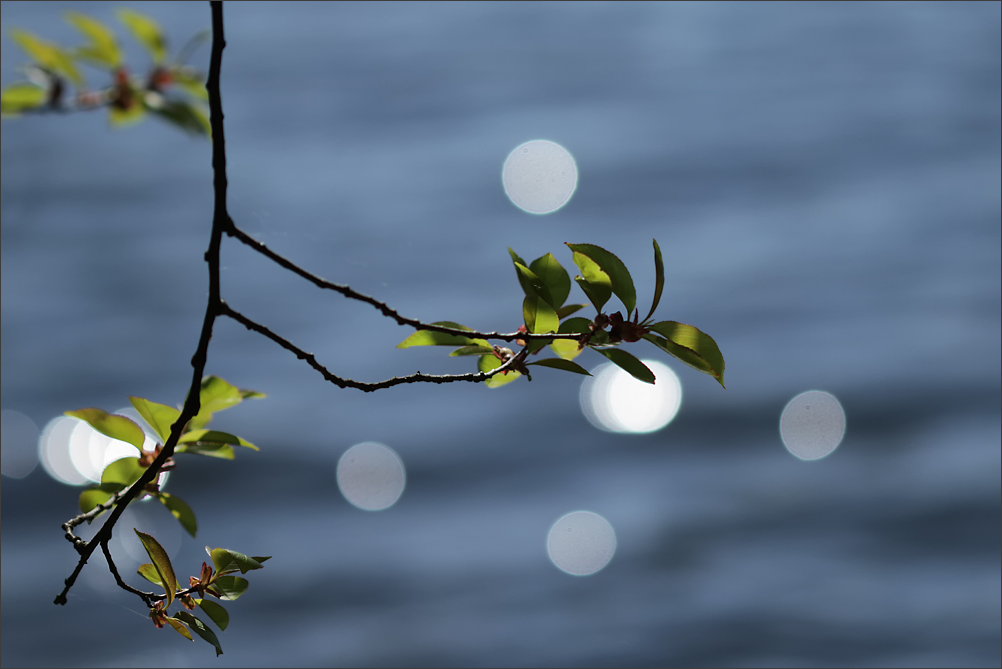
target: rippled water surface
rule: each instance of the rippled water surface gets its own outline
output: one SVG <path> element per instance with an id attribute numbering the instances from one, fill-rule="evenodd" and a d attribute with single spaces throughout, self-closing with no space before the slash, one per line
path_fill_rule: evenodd
<path id="1" fill-rule="evenodd" d="M 410 317 L 506 331 L 521 324 L 520 295 L 506 247 L 530 260 L 549 251 L 573 268 L 565 242 L 601 244 L 633 269 L 641 312 L 653 293 L 652 237 L 662 245 L 666 279 L 659 317 L 696 325 L 714 337 L 727 359 L 727 389 L 640 341 L 635 352 L 669 363 L 683 389 L 678 414 L 665 428 L 642 435 L 600 430 L 581 412 L 579 377 L 547 369 L 495 390 L 469 384 L 399 387 L 371 394 L 336 389 L 291 355 L 230 321 L 217 324 L 208 370 L 269 397 L 221 415 L 217 424 L 262 446 L 232 462 L 184 462 L 166 485 L 199 515 L 198 539 L 188 537 L 162 507 L 130 507 L 112 547 L 128 579 L 145 558 L 129 538 L 134 526 L 158 536 L 183 574 L 198 571 L 206 543 L 273 558 L 231 610 L 221 656 L 149 623 L 138 599 L 117 589 L 98 557 L 86 568 L 64 608 L 51 603 L 76 561 L 58 526 L 74 512 L 79 489 L 56 482 L 38 465 L 27 476 L 2 478 L 2 661 L 5 666 L 545 665 L 999 666 L 1000 634 L 1000 49 L 999 4 L 905 4 L 378 4 L 229 4 L 223 78 L 232 217 L 247 232 L 311 271 L 380 298 Z M 4 470 L 22 474 L 34 461 L 13 456 L 15 445 L 67 409 L 124 407 L 130 394 L 173 405 L 183 399 L 206 296 L 205 250 L 212 209 L 209 145 L 152 122 L 114 132 L 97 113 L 2 121 L 2 389 Z M 394 348 L 408 333 L 367 306 L 320 292 L 231 241 L 223 249 L 223 292 L 231 306 L 277 330 L 342 376 L 371 381 L 410 372 L 465 372 L 473 363 L 438 350 Z M 511 204 L 502 184 L 502 166 L 513 148 L 543 138 L 572 154 L 579 178 L 571 201 L 550 215 L 531 215 Z M 407 471 L 400 500 L 382 512 L 355 508 L 340 492 L 336 467 L 345 450 L 364 441 L 389 446 Z M 845 411 L 844 439 L 826 458 L 803 462 L 783 447 L 779 418 L 790 400 L 812 389 L 831 394 Z M 559 519 L 578 510 L 599 515 L 615 532 L 612 561 L 590 576 L 565 574 L 547 555 L 548 536 Z M 13 25 L 65 43 L 74 39 L 59 13 L 72 6 L 112 22 L 115 3 L 2 3 L 2 82 L 12 83 L 24 58 L 7 35 Z M 149 3 L 142 9 L 164 23 L 176 44 L 210 24 L 207 4 Z M 590 351 L 577 360 L 592 370 L 606 360 Z"/>

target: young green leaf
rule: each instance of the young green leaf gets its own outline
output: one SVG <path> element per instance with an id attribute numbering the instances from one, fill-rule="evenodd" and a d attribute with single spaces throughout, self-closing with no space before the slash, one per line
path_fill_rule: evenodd
<path id="1" fill-rule="evenodd" d="M 138 42 L 146 49 L 155 65 L 160 65 L 165 60 L 167 50 L 166 39 L 158 23 L 151 18 L 134 10 L 126 8 L 121 8 L 116 11 L 116 15 L 119 20 L 129 31 Z"/>
<path id="2" fill-rule="evenodd" d="M 79 506 L 82 513 L 88 513 L 96 507 L 107 502 L 118 492 L 124 488 L 125 484 L 114 482 L 116 483 L 106 483 L 84 490 L 79 497 Z"/>
<path id="3" fill-rule="evenodd" d="M 607 349 L 595 349 L 618 366 L 628 372 L 635 378 L 646 383 L 655 384 L 655 376 L 653 372 L 637 358 L 631 354 L 621 349 L 613 348 Z"/>
<path id="4" fill-rule="evenodd" d="M 248 389 L 240 389 L 239 391 L 243 399 L 262 399 L 268 397 L 265 393 L 254 390 Z"/>
<path id="5" fill-rule="evenodd" d="M 515 262 L 514 265 L 519 278 L 520 283 L 526 296 L 537 296 L 547 302 L 552 304 L 553 299 L 548 288 L 542 280 L 531 270 L 522 264 Z"/>
<path id="6" fill-rule="evenodd" d="M 200 599 L 195 599 L 196 603 L 215 624 L 223 631 L 227 628 L 229 621 L 228 613 L 224 607 L 210 600 Z"/>
<path id="7" fill-rule="evenodd" d="M 256 560 L 241 553 L 220 548 L 215 548 L 208 552 L 212 560 L 217 573 L 222 574 L 234 573 L 238 571 L 245 573 L 251 570 L 261 569 L 262 565 Z"/>
<path id="8" fill-rule="evenodd" d="M 143 419 L 149 424 L 161 439 L 162 444 L 167 442 L 173 424 L 180 415 L 180 411 L 172 407 L 147 400 L 138 397 L 130 396 L 130 402 Z"/>
<path id="9" fill-rule="evenodd" d="M 249 584 L 247 580 L 243 578 L 230 575 L 224 575 L 215 579 L 212 587 L 220 593 L 223 599 L 232 601 L 240 597 L 246 590 Z"/>
<path id="10" fill-rule="evenodd" d="M 634 310 L 636 303 L 636 293 L 632 278 L 625 265 L 618 257 L 602 248 L 591 244 L 571 244 L 566 244 L 575 254 L 575 261 L 582 270 L 583 277 L 591 283 L 595 283 L 585 272 L 585 268 L 578 262 L 577 254 L 585 256 L 594 262 L 609 278 L 611 289 L 623 302 L 625 309 L 625 315 L 627 319 Z"/>
<path id="11" fill-rule="evenodd" d="M 693 326 L 683 324 L 672 321 L 664 321 L 649 326 L 650 330 L 663 336 L 667 342 L 674 346 L 662 346 L 656 341 L 652 342 L 665 350 L 680 360 L 700 371 L 713 376 L 724 388 L 723 379 L 725 364 L 722 354 L 713 339 Z"/>
<path id="12" fill-rule="evenodd" d="M 144 564 L 140 565 L 137 571 L 139 575 L 140 575 L 147 580 L 159 586 L 163 586 L 162 580 L 155 566 L 149 562 Z"/>
<path id="13" fill-rule="evenodd" d="M 5 117 L 13 117 L 30 110 L 39 108 L 47 104 L 48 92 L 44 89 L 30 83 L 14 83 L 2 91 L 0 95 L 0 114 Z"/>
<path id="14" fill-rule="evenodd" d="M 589 319 L 581 317 L 575 317 L 566 320 L 560 324 L 558 332 L 564 334 L 584 334 L 589 332 L 591 323 Z"/>
<path id="15" fill-rule="evenodd" d="M 449 357 L 460 356 L 492 354 L 492 348 L 490 347 L 478 345 L 471 345 L 458 348 L 449 354 L 451 356 Z"/>
<path id="16" fill-rule="evenodd" d="M 127 417 L 115 414 L 109 414 L 101 409 L 93 408 L 86 408 L 74 411 L 66 411 L 65 415 L 78 418 L 88 423 L 96 430 L 112 438 L 131 444 L 141 451 L 146 437 L 139 425 Z"/>
<path id="17" fill-rule="evenodd" d="M 180 444 L 175 448 L 175 453 L 186 453 L 230 460 L 234 460 L 235 456 L 233 448 L 229 444 L 213 443 L 190 443 L 188 444 Z"/>
<path id="18" fill-rule="evenodd" d="M 141 541 L 154 566 L 166 592 L 165 609 L 173 602 L 175 592 L 177 588 L 177 581 L 168 555 L 161 545 L 152 536 L 133 529 Z"/>
<path id="19" fill-rule="evenodd" d="M 591 376 L 590 372 L 576 363 L 569 360 L 558 358 L 549 358 L 529 363 L 525 366 L 540 366 L 563 370 L 579 374 Z"/>
<path id="20" fill-rule="evenodd" d="M 496 388 L 507 384 L 515 380 L 521 376 L 520 372 L 510 370 L 493 376 L 485 381 L 485 386 L 489 388 Z M 478 360 L 478 371 L 486 373 L 494 370 L 503 364 L 494 354 L 481 356 Z"/>
<path id="21" fill-rule="evenodd" d="M 557 316 L 562 320 L 574 313 L 587 306 L 587 304 L 566 304 L 557 309 Z"/>
<path id="22" fill-rule="evenodd" d="M 586 255 L 575 252 L 572 257 L 581 272 L 580 276 L 575 277 L 575 280 L 595 307 L 597 311 L 601 314 L 602 308 L 611 296 L 612 292 L 611 279 L 598 265 Z"/>
<path id="23" fill-rule="evenodd" d="M 197 521 L 195 515 L 187 504 L 179 498 L 168 493 L 161 492 L 155 496 L 171 513 L 191 536 L 196 536 L 197 530 Z"/>
<path id="24" fill-rule="evenodd" d="M 146 112 L 145 106 L 133 100 L 132 103 L 125 107 L 120 107 L 116 105 L 112 105 L 108 107 L 108 115 L 110 125 L 115 128 L 128 126 L 137 123 L 142 120 Z M 133 90 L 133 94 L 137 94 L 138 91 Z"/>
<path id="25" fill-rule="evenodd" d="M 203 429 L 198 430 L 192 430 L 186 433 L 179 438 L 179 444 L 197 444 L 201 446 L 212 448 L 222 445 L 230 445 L 241 446 L 252 450 L 259 451 L 260 449 L 252 443 L 248 442 L 237 436 L 225 432 Z"/>
<path id="26" fill-rule="evenodd" d="M 116 460 L 105 467 L 101 476 L 101 482 L 102 486 L 108 486 L 119 485 L 122 487 L 130 486 L 138 480 L 147 469 L 140 464 L 139 458 L 135 457 L 127 457 Z"/>
<path id="27" fill-rule="evenodd" d="M 208 627 L 200 620 L 186 611 L 179 611 L 174 614 L 173 618 L 181 621 L 189 626 L 201 638 L 215 647 L 217 657 L 223 653 L 217 637 L 212 630 Z"/>
<path id="28" fill-rule="evenodd" d="M 195 137 L 203 136 L 207 138 L 211 137 L 211 127 L 208 116 L 202 108 L 195 104 L 181 100 L 173 100 L 157 96 L 148 95 L 143 99 L 148 110 L 159 117 Z"/>
<path id="29" fill-rule="evenodd" d="M 486 340 L 426 330 L 419 330 L 397 345 L 397 348 L 407 348 L 415 346 L 426 346 L 433 345 L 456 346 L 481 345 L 487 347 L 491 346 Z M 471 329 L 453 322 L 442 321 L 431 324 L 460 330 L 469 330 Z"/>
<path id="30" fill-rule="evenodd" d="M 578 356 L 583 351 L 579 347 L 578 342 L 574 340 L 559 339 L 552 341 L 549 345 L 551 350 L 562 359 L 567 360 L 572 360 Z"/>
<path id="31" fill-rule="evenodd" d="M 548 253 L 533 261 L 529 268 L 534 274 L 545 286 L 550 297 L 548 301 L 555 309 L 559 310 L 567 299 L 571 288 L 570 279 L 566 271 L 552 254 Z"/>
<path id="32" fill-rule="evenodd" d="M 200 409 L 198 414 L 190 420 L 187 429 L 192 430 L 200 429 L 210 422 L 214 413 L 227 409 L 240 403 L 244 398 L 242 391 L 219 377 L 210 374 L 202 379 L 199 393 Z"/>
<path id="33" fill-rule="evenodd" d="M 166 618 L 165 621 L 173 628 L 189 640 L 193 641 L 191 634 L 187 627 L 181 622 L 173 618 Z"/>
<path id="34" fill-rule="evenodd" d="M 89 16 L 73 11 L 69 11 L 64 14 L 66 20 L 89 40 L 89 44 L 76 50 L 78 56 L 97 65 L 113 69 L 118 68 L 121 62 L 121 54 L 113 32 L 110 28 L 101 22 Z"/>
<path id="35" fill-rule="evenodd" d="M 58 45 L 46 41 L 27 31 L 15 28 L 10 31 L 12 38 L 33 60 L 44 68 L 68 78 L 78 88 L 84 88 L 84 79 L 71 56 L 62 50 Z"/>
<path id="36" fill-rule="evenodd" d="M 643 322 L 647 322 L 653 315 L 660 301 L 662 295 L 664 284 L 664 269 L 662 256 L 660 248 L 656 239 L 654 239 L 653 243 L 655 258 L 655 268 L 656 272 L 655 281 L 655 290 L 651 308 L 649 313 L 645 318 Z"/>
<path id="37" fill-rule="evenodd" d="M 208 102 L 208 95 L 205 85 L 205 78 L 189 67 L 172 68 L 174 84 L 192 96 L 205 102 Z"/>
<path id="38" fill-rule="evenodd" d="M 525 296 L 523 303 L 523 315 L 528 332 L 542 334 L 556 332 L 560 325 L 559 321 L 554 310 L 543 298 L 536 296 Z"/>

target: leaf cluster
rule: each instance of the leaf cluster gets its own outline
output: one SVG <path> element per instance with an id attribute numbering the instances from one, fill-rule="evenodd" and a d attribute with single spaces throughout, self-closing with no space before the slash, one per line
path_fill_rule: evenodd
<path id="1" fill-rule="evenodd" d="M 47 41 L 30 32 L 15 27 L 9 34 L 32 61 L 24 67 L 27 80 L 10 85 L 0 93 L 0 110 L 5 118 L 30 113 L 107 108 L 110 124 L 116 127 L 136 123 L 149 114 L 161 119 L 194 136 L 209 136 L 210 132 L 204 74 L 183 63 L 192 48 L 206 39 L 207 33 L 200 33 L 182 49 L 174 60 L 168 60 L 168 40 L 161 27 L 153 18 L 131 9 L 121 8 L 116 11 L 117 19 L 150 56 L 151 64 L 144 78 L 131 74 L 112 28 L 91 16 L 73 11 L 64 13 L 65 20 L 85 38 L 84 44 L 71 48 Z M 110 76 L 109 84 L 101 89 L 90 91 L 82 70 L 84 64 L 103 70 Z M 73 95 L 66 94 L 70 85 L 76 90 Z"/>
<path id="2" fill-rule="evenodd" d="M 569 274 L 550 252 L 527 264 L 513 249 L 509 248 L 517 279 L 525 295 L 522 306 L 523 322 L 518 331 L 530 335 L 556 334 L 553 338 L 534 336 L 516 341 L 524 348 L 517 354 L 507 348 L 492 345 L 465 326 L 449 321 L 442 321 L 431 324 L 455 330 L 472 332 L 469 336 L 420 329 L 399 344 L 398 349 L 419 346 L 458 346 L 450 356 L 478 355 L 478 371 L 489 372 L 515 360 L 501 373 L 487 379 L 485 385 L 492 388 L 505 385 L 524 375 L 531 381 L 529 366 L 539 366 L 587 375 L 591 374 L 573 360 L 586 348 L 592 349 L 643 382 L 655 384 L 655 374 L 635 356 L 621 348 L 621 344 L 645 340 L 688 365 L 715 378 L 723 387 L 724 359 L 713 339 L 693 326 L 673 321 L 652 321 L 661 299 L 665 278 L 663 258 L 657 240 L 653 240 L 655 276 L 652 304 L 646 317 L 640 322 L 635 285 L 629 270 L 617 256 L 603 248 L 592 244 L 566 244 L 579 271 L 574 280 L 597 312 L 592 319 L 573 315 L 589 304 L 566 303 L 572 286 Z M 609 314 L 602 311 L 614 294 L 622 302 L 623 310 Z M 557 356 L 525 363 L 525 359 L 547 347 Z"/>

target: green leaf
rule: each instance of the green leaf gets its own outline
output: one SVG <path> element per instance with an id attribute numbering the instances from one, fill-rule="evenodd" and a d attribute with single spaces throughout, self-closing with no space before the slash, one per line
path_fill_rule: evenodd
<path id="1" fill-rule="evenodd" d="M 154 565 L 150 563 L 146 563 L 139 566 L 137 573 L 147 580 L 162 587 L 163 583 L 159 574 Z"/>
<path id="2" fill-rule="evenodd" d="M 14 83 L 5 89 L 0 96 L 0 113 L 5 117 L 16 116 L 24 112 L 44 106 L 47 102 L 48 92 L 44 89 L 30 83 Z"/>
<path id="3" fill-rule="evenodd" d="M 71 56 L 61 49 L 58 45 L 46 41 L 29 32 L 15 28 L 10 31 L 12 38 L 33 60 L 44 68 L 68 78 L 78 88 L 83 88 L 84 80 Z"/>
<path id="4" fill-rule="evenodd" d="M 570 279 L 566 271 L 552 254 L 548 253 L 533 261 L 529 268 L 534 274 L 545 286 L 551 298 L 548 302 L 555 309 L 559 309 L 567 299 L 571 288 Z"/>
<path id="5" fill-rule="evenodd" d="M 237 436 L 223 432 L 204 429 L 188 431 L 179 438 L 179 444 L 196 444 L 208 447 L 217 447 L 221 445 L 233 445 L 245 447 L 257 451 L 261 450 L 256 446 Z"/>
<path id="6" fill-rule="evenodd" d="M 564 334 L 584 334 L 589 332 L 592 321 L 586 318 L 580 317 L 576 317 L 568 319 L 561 323 L 558 332 Z"/>
<path id="7" fill-rule="evenodd" d="M 548 289 L 541 279 L 537 275 L 521 263 L 513 262 L 521 285 L 526 296 L 537 296 L 548 303 L 552 303 L 552 298 Z"/>
<path id="8" fill-rule="evenodd" d="M 575 261 L 581 269 L 583 277 L 590 283 L 596 282 L 587 275 L 586 270 L 578 260 L 578 253 L 592 260 L 609 279 L 612 292 L 616 294 L 623 302 L 625 309 L 625 315 L 628 319 L 636 306 L 636 294 L 632 278 L 625 265 L 618 257 L 602 248 L 591 244 L 566 244 L 575 254 Z"/>
<path id="9" fill-rule="evenodd" d="M 529 263 L 525 261 L 510 247 L 508 247 L 509 254 L 514 262 L 522 265 L 528 267 Z"/>
<path id="10" fill-rule="evenodd" d="M 122 487 L 130 486 L 138 480 L 147 469 L 140 464 L 139 458 L 135 457 L 126 457 L 114 461 L 107 466 L 101 474 L 101 485 L 119 485 Z"/>
<path id="11" fill-rule="evenodd" d="M 515 380 L 521 376 L 520 372 L 510 370 L 493 376 L 485 381 L 485 386 L 489 388 L 496 388 L 507 384 Z M 486 373 L 492 371 L 503 364 L 494 354 L 481 356 L 478 360 L 478 371 Z"/>
<path id="12" fill-rule="evenodd" d="M 173 618 L 166 618 L 165 621 L 173 628 L 181 634 L 188 639 L 193 641 L 191 634 L 187 627 L 181 622 Z"/>
<path id="13" fill-rule="evenodd" d="M 145 435 L 139 425 L 127 417 L 115 414 L 109 414 L 101 409 L 93 408 L 86 408 L 74 411 L 66 411 L 65 415 L 78 418 L 88 423 L 96 430 L 112 438 L 131 444 L 141 451 L 145 439 Z"/>
<path id="14" fill-rule="evenodd" d="M 179 498 L 168 493 L 161 492 L 155 496 L 158 500 L 164 504 L 171 513 L 191 536 L 196 536 L 197 530 L 197 521 L 195 515 L 187 504 Z"/>
<path id="15" fill-rule="evenodd" d="M 190 102 L 165 98 L 160 93 L 148 92 L 143 97 L 144 104 L 149 111 L 166 121 L 193 136 L 211 137 L 211 127 L 209 118 L 205 111 L 199 106 Z"/>
<path id="16" fill-rule="evenodd" d="M 240 389 L 240 394 L 243 399 L 262 399 L 268 397 L 265 393 L 249 389 Z"/>
<path id="17" fill-rule="evenodd" d="M 224 607 L 210 600 L 200 599 L 195 599 L 196 603 L 215 624 L 223 631 L 227 628 L 229 621 L 228 613 Z"/>
<path id="18" fill-rule="evenodd" d="M 119 49 L 113 32 L 108 26 L 93 18 L 77 12 L 69 11 L 64 14 L 66 20 L 89 40 L 89 44 L 76 50 L 78 56 L 95 64 L 113 69 L 118 68 L 121 62 L 121 53 Z"/>
<path id="19" fill-rule="evenodd" d="M 144 105 L 135 97 L 138 93 L 135 88 L 132 88 L 132 95 L 134 96 L 127 107 L 123 108 L 113 104 L 108 107 L 108 111 L 109 121 L 112 127 L 123 127 L 135 124 L 142 120 L 146 112 Z"/>
<path id="20" fill-rule="evenodd" d="M 211 375 L 203 378 L 199 392 L 200 408 L 199 413 L 189 422 L 188 429 L 201 429 L 211 420 L 213 414 L 239 404 L 243 399 L 242 392 L 236 387 L 217 376 Z"/>
<path id="21" fill-rule="evenodd" d="M 683 362 L 702 372 L 712 376 L 724 387 L 723 378 L 725 366 L 724 359 L 715 342 L 712 338 L 694 327 L 672 321 L 664 321 L 649 326 L 650 330 L 662 335 L 664 339 L 652 337 L 648 335 L 644 337 Z"/>
<path id="22" fill-rule="evenodd" d="M 586 255 L 575 252 L 572 257 L 582 274 L 574 279 L 595 307 L 597 311 L 601 314 L 602 308 L 611 296 L 612 292 L 610 277 L 597 264 Z"/>
<path id="23" fill-rule="evenodd" d="M 262 568 L 262 565 L 256 560 L 241 553 L 220 548 L 215 548 L 208 552 L 211 558 L 218 574 L 223 574 L 232 573 L 238 571 L 245 573 L 249 571 Z"/>
<path id="24" fill-rule="evenodd" d="M 587 306 L 587 304 L 570 304 L 561 306 L 557 311 L 558 318 L 563 319 L 574 313 Z"/>
<path id="25" fill-rule="evenodd" d="M 176 67 L 171 69 L 174 84 L 190 95 L 205 102 L 208 102 L 208 94 L 205 85 L 205 77 L 194 69 L 189 67 Z"/>
<path id="26" fill-rule="evenodd" d="M 661 250 L 656 239 L 654 239 L 653 243 L 655 258 L 655 268 L 656 272 L 655 281 L 655 291 L 651 308 L 649 314 L 645 317 L 644 322 L 651 318 L 659 304 L 662 295 L 664 284 L 664 268 Z"/>
<path id="27" fill-rule="evenodd" d="M 576 340 L 560 339 L 552 341 L 549 345 L 552 351 L 565 360 L 572 360 L 578 356 L 583 351 Z"/>
<path id="28" fill-rule="evenodd" d="M 143 399 L 138 397 L 130 396 L 130 402 L 143 419 L 149 424 L 161 439 L 161 443 L 166 443 L 173 424 L 180 415 L 180 411 L 175 408 Z"/>
<path id="29" fill-rule="evenodd" d="M 576 363 L 566 359 L 556 358 L 549 358 L 529 363 L 525 366 L 542 366 L 571 372 L 591 376 L 590 372 Z"/>
<path id="30" fill-rule="evenodd" d="M 461 356 L 492 354 L 492 348 L 478 345 L 472 345 L 470 346 L 465 346 L 457 349 L 450 353 L 450 357 Z"/>
<path id="31" fill-rule="evenodd" d="M 216 578 L 211 587 L 221 594 L 223 599 L 232 601 L 240 597 L 246 590 L 249 584 L 247 580 L 243 578 L 230 575 L 226 575 Z"/>
<path id="32" fill-rule="evenodd" d="M 397 345 L 397 348 L 407 348 L 415 346 L 427 346 L 431 345 L 454 346 L 480 345 L 490 347 L 490 345 L 486 340 L 426 330 L 419 330 Z M 460 330 L 470 330 L 470 328 L 448 321 L 439 321 L 431 324 Z"/>
<path id="33" fill-rule="evenodd" d="M 526 327 L 530 333 L 543 334 L 557 331 L 560 325 L 559 320 L 551 305 L 542 298 L 537 296 L 525 296 L 523 303 L 523 314 Z"/>
<path id="34" fill-rule="evenodd" d="M 154 64 L 159 65 L 165 60 L 167 48 L 166 39 L 158 23 L 150 17 L 128 8 L 119 8 L 116 12 L 117 17 L 133 36 L 148 52 Z"/>
<path id="35" fill-rule="evenodd" d="M 191 444 L 180 444 L 175 448 L 175 453 L 186 453 L 229 460 L 235 460 L 234 450 L 230 445 L 217 443 L 193 443 Z"/>
<path id="36" fill-rule="evenodd" d="M 213 631 L 200 620 L 186 611 L 179 611 L 172 617 L 185 623 L 197 634 L 204 640 L 215 647 L 217 657 L 223 653 L 217 637 Z"/>
<path id="37" fill-rule="evenodd" d="M 635 378 L 646 383 L 655 384 L 655 376 L 653 372 L 637 358 L 631 354 L 623 350 L 615 348 L 608 349 L 595 349 L 618 366 L 628 372 Z"/>
<path id="38" fill-rule="evenodd" d="M 127 486 L 117 482 L 110 482 L 86 489 L 81 494 L 79 498 L 79 506 L 82 513 L 87 513 L 91 511 L 96 507 L 107 502 L 118 492 Z"/>
<path id="39" fill-rule="evenodd" d="M 168 555 L 161 545 L 151 536 L 141 532 L 134 528 L 134 532 L 138 535 L 160 578 L 166 593 L 165 609 L 173 602 L 175 592 L 177 588 L 177 581 Z"/>

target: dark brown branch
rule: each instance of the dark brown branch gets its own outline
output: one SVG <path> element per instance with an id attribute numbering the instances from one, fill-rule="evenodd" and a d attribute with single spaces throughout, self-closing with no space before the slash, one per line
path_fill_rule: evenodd
<path id="1" fill-rule="evenodd" d="M 84 522 L 89 522 L 96 518 L 102 513 L 114 507 L 125 494 L 128 490 L 124 489 L 114 494 L 110 499 L 105 502 L 94 507 L 91 511 L 79 515 L 69 520 L 61 526 L 65 534 L 65 538 L 72 543 L 77 550 L 82 553 L 88 542 L 73 533 L 73 529 Z"/>
<path id="2" fill-rule="evenodd" d="M 432 375 L 419 372 L 403 377 L 394 377 L 383 381 L 372 383 L 360 382 L 340 377 L 332 373 L 316 361 L 315 355 L 304 351 L 268 328 L 250 319 L 223 303 L 221 315 L 228 316 L 245 326 L 247 329 L 261 334 L 292 353 L 318 371 L 328 381 L 342 388 L 353 388 L 368 392 L 408 383 L 447 383 L 460 381 L 475 382 L 482 382 L 494 376 L 516 368 L 524 361 L 528 351 L 524 348 L 499 367 L 489 372 L 481 372 L 453 375 Z"/>
<path id="3" fill-rule="evenodd" d="M 544 334 L 484 332 L 471 331 L 430 324 L 402 316 L 395 310 L 379 300 L 356 291 L 348 286 L 330 282 L 307 271 L 270 249 L 264 244 L 254 239 L 235 225 L 231 225 L 226 233 L 283 267 L 321 288 L 335 291 L 348 298 L 370 304 L 386 316 L 394 320 L 400 325 L 413 327 L 418 330 L 424 330 L 481 339 L 510 341 L 523 340 L 579 339 L 584 333 L 565 333 Z"/>
<path id="4" fill-rule="evenodd" d="M 139 478 L 118 500 L 110 515 L 96 535 L 88 542 L 74 544 L 81 556 L 77 566 L 65 583 L 64 589 L 55 599 L 56 604 L 66 605 L 66 596 L 83 567 L 99 544 L 104 547 L 109 566 L 119 585 L 132 592 L 137 592 L 147 601 L 146 594 L 124 585 L 106 547 L 115 526 L 125 509 L 159 474 L 162 466 L 172 456 L 184 426 L 197 414 L 200 408 L 199 394 L 214 322 L 222 304 L 219 279 L 219 251 L 223 232 L 232 225 L 226 206 L 227 187 L 225 145 L 219 78 L 225 39 L 221 1 L 211 1 L 213 34 L 209 76 L 206 83 L 209 99 L 212 139 L 215 206 L 209 247 L 205 255 L 209 271 L 209 295 L 198 345 L 192 360 L 193 374 L 187 397 L 177 420 L 171 427 L 171 432 L 161 452 Z"/>
<path id="5" fill-rule="evenodd" d="M 165 598 L 165 596 L 159 596 L 154 593 L 143 592 L 129 585 L 123 581 L 111 556 L 107 540 L 101 542 L 101 547 L 107 561 L 109 568 L 117 583 L 120 587 L 141 597 L 146 605 L 152 608 L 154 601 Z"/>

